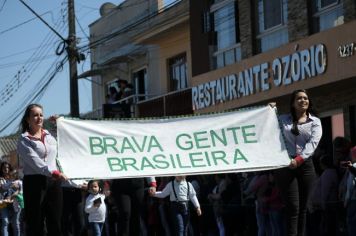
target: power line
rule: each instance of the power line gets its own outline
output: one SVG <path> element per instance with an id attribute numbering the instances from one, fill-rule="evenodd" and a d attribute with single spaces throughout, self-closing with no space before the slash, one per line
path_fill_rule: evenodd
<path id="1" fill-rule="evenodd" d="M 8 0 L 4 0 L 4 1 L 0 9 L 0 13 L 2 11 L 7 1 Z"/>
<path id="2" fill-rule="evenodd" d="M 26 60 L 21 60 L 23 61 L 18 61 L 12 62 L 5 64 L 0 64 L 0 70 L 2 69 L 6 69 L 10 67 L 21 65 L 29 62 Z M 30 61 L 34 62 L 41 61 L 45 59 L 49 59 L 55 57 L 53 56 L 58 56 L 55 54 L 51 54 L 53 55 L 48 55 L 40 57 L 34 58 Z"/>
<path id="3" fill-rule="evenodd" d="M 42 47 L 40 46 L 38 47 L 32 48 L 22 51 L 11 54 L 1 57 L 0 56 L 0 60 L 7 59 L 11 57 L 27 53 L 28 52 L 36 50 Z M 46 46 L 53 45 L 53 43 L 49 44 L 51 43 L 44 45 L 42 46 Z"/>
<path id="4" fill-rule="evenodd" d="M 146 22 L 150 19 L 158 15 L 162 12 L 167 10 L 172 6 L 181 1 L 182 0 L 177 0 L 167 5 L 163 8 L 152 13 L 138 20 L 133 23 L 128 25 L 117 31 L 107 35 L 97 40 L 92 42 L 87 45 L 80 48 L 80 50 L 81 50 L 85 51 L 97 46 L 110 40 L 114 38 L 123 33 L 125 33 L 129 31 L 134 30 L 134 27 Z M 176 19 L 171 19 L 174 20 Z"/>
<path id="5" fill-rule="evenodd" d="M 80 23 L 77 17 L 75 15 L 75 19 L 80 28 L 82 32 L 86 37 L 88 40 L 89 38 L 89 36 L 88 35 L 83 28 Z"/>
<path id="6" fill-rule="evenodd" d="M 50 76 L 46 82 L 40 86 L 39 90 L 36 91 L 36 93 L 31 92 L 24 101 L 21 105 L 20 107 L 22 107 L 20 109 L 16 109 L 16 111 L 7 118 L 9 119 L 5 119 L 8 121 L 5 125 L 1 127 L 0 132 L 0 133 L 7 129 L 14 121 L 20 117 L 20 116 L 29 104 L 33 103 L 33 101 L 39 97 L 45 90 L 53 80 L 57 74 L 60 70 L 56 67 L 54 71 Z M 62 65 L 64 65 L 68 59 L 66 56 L 60 63 Z M 43 82 L 44 80 L 45 79 L 40 80 Z"/>
<path id="7" fill-rule="evenodd" d="M 35 18 L 32 18 L 16 25 L 9 28 L 0 32 L 0 36 L 1 35 L 7 32 L 15 29 L 34 20 L 38 18 L 37 17 L 33 17 Z M 52 12 L 48 11 L 42 14 L 40 15 L 42 16 L 46 14 L 50 13 Z"/>
<path id="8" fill-rule="evenodd" d="M 113 39 L 121 34 L 140 29 L 139 25 L 152 18 L 159 14 L 158 12 L 155 12 L 151 15 L 149 15 L 144 18 L 141 19 L 113 33 L 106 35 L 99 39 L 90 43 L 87 45 L 81 47 L 80 49 L 84 51 L 95 48 L 95 47 L 99 46 L 104 43 Z M 231 19 L 235 19 L 235 12 L 233 12 L 229 14 L 218 18 L 220 24 L 230 21 Z M 155 26 L 160 27 L 170 24 L 175 19 L 171 19 L 171 20 L 160 24 Z M 170 8 L 173 5 L 182 0 L 177 0 L 168 5 L 164 8 L 166 10 Z M 225 24 L 224 27 L 219 28 L 220 32 L 221 31 L 229 30 L 230 26 Z M 140 28 L 142 29 L 148 26 L 144 25 Z"/>
<path id="9" fill-rule="evenodd" d="M 45 45 L 53 45 L 53 42 L 50 44 L 47 43 L 55 39 L 55 35 L 51 34 L 51 32 L 49 32 L 46 36 L 42 42 L 40 47 L 37 51 L 32 54 L 25 64 L 16 74 L 11 82 L 10 82 L 1 90 L 0 95 L 1 100 L 0 98 L 1 103 L 0 106 L 2 106 L 9 101 L 9 100 L 30 77 L 35 70 L 41 63 L 44 59 L 44 57 L 40 60 L 32 60 L 37 57 L 42 57 L 44 56 L 43 55 L 48 53 L 51 47 L 47 47 L 45 50 Z M 58 25 L 61 23 L 60 19 L 59 19 L 56 25 Z M 63 24 L 62 29 L 64 29 L 64 25 Z"/>
<path id="10" fill-rule="evenodd" d="M 39 19 L 54 33 L 60 38 L 63 39 L 61 40 L 66 42 L 66 39 L 65 39 L 52 27 L 44 20 L 43 20 L 41 16 L 36 13 L 33 9 L 22 0 L 18 0 L 24 5 L 35 15 L 36 15 L 38 19 Z"/>

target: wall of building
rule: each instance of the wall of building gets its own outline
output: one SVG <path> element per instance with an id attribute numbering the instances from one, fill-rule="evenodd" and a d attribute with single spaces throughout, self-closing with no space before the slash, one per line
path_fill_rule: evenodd
<path id="1" fill-rule="evenodd" d="M 186 22 L 178 26 L 173 29 L 161 34 L 158 36 L 150 40 L 146 41 L 146 44 L 154 45 L 156 46 L 149 50 L 149 59 L 148 57 L 149 71 L 148 75 L 149 77 L 149 85 L 148 89 L 150 94 L 159 94 L 161 95 L 167 93 L 169 90 L 169 86 L 168 82 L 169 76 L 168 60 L 183 53 L 186 53 L 187 63 L 187 67 L 188 86 L 191 86 L 191 64 L 190 41 L 190 37 L 189 26 L 187 22 Z"/>
<path id="2" fill-rule="evenodd" d="M 308 2 L 310 1 L 290 0 L 288 2 L 288 31 L 289 41 L 291 42 L 296 41 L 303 38 L 308 36 L 310 32 L 309 31 L 309 21 Z"/>
<path id="3" fill-rule="evenodd" d="M 256 49 L 254 43 L 254 38 L 255 34 L 254 29 L 254 23 L 255 23 L 252 4 L 252 1 L 238 0 L 238 7 L 240 34 L 240 39 L 242 55 L 242 59 L 245 59 L 250 57 L 254 54 L 255 54 Z"/>
<path id="4" fill-rule="evenodd" d="M 191 39 L 190 41 L 192 53 L 191 61 L 192 59 L 192 75 L 194 76 L 210 71 L 212 65 L 210 65 L 210 56 L 209 48 L 215 43 L 216 39 L 214 39 L 214 32 L 208 32 L 208 27 L 210 27 L 210 18 L 207 18 L 210 13 L 210 9 L 209 0 L 203 0 L 199 1 L 190 1 L 190 31 Z M 203 25 L 206 24 L 206 26 Z M 203 28 L 206 27 L 206 29 Z"/>
<path id="5" fill-rule="evenodd" d="M 272 72 L 271 70 L 268 71 L 269 75 L 268 82 L 271 88 L 266 91 L 256 91 L 251 95 L 242 97 L 200 110 L 199 112 L 210 112 L 218 110 L 224 110 L 244 106 L 268 99 L 269 98 L 279 97 L 290 93 L 294 90 L 300 88 L 313 88 L 346 79 L 351 78 L 356 75 L 356 69 L 355 65 L 356 55 L 348 57 L 342 58 L 339 55 L 338 47 L 344 45 L 354 42 L 356 38 L 356 31 L 353 30 L 356 25 L 355 21 L 327 30 L 288 44 L 282 47 L 270 51 L 266 53 L 260 54 L 244 60 L 240 63 L 232 65 L 194 77 L 192 80 L 194 86 L 218 79 L 222 77 L 238 73 L 259 64 L 267 62 L 270 69 L 272 61 L 276 58 L 280 58 L 309 48 L 314 45 L 321 44 L 325 45 L 327 53 L 327 67 L 324 74 L 289 84 L 285 86 L 277 87 L 273 85 Z"/>

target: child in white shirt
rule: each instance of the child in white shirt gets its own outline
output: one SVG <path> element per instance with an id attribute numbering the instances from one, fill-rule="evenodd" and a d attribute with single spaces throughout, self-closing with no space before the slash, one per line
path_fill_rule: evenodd
<path id="1" fill-rule="evenodd" d="M 103 193 L 103 185 L 102 181 L 98 180 L 91 180 L 88 184 L 88 190 L 90 194 L 88 196 L 86 200 L 85 208 L 85 212 L 89 214 L 88 220 L 92 231 L 93 231 L 93 236 L 101 236 L 101 235 L 105 221 L 106 211 L 106 206 L 104 200 L 105 200 L 105 196 Z"/>
<path id="2" fill-rule="evenodd" d="M 152 193 L 152 196 L 160 198 L 164 198 L 170 195 L 170 208 L 175 228 L 176 235 L 183 236 L 187 235 L 189 219 L 189 200 L 191 201 L 196 209 L 197 215 L 199 216 L 202 214 L 199 202 L 196 196 L 196 193 L 191 183 L 186 181 L 185 176 L 176 176 L 174 181 L 169 182 L 163 190 Z"/>

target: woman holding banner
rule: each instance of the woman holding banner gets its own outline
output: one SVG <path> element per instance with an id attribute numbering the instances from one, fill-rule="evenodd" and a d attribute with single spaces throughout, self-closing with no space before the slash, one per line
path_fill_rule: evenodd
<path id="1" fill-rule="evenodd" d="M 18 141 L 17 147 L 17 151 L 20 157 L 22 164 L 24 177 L 23 180 L 23 192 L 25 204 L 26 236 L 40 236 L 45 235 L 44 230 L 44 225 L 46 225 L 47 235 L 56 236 L 61 234 L 61 224 L 62 194 L 61 181 L 66 180 L 66 176 L 61 173 L 57 168 L 56 162 L 57 150 L 57 145 L 56 140 L 48 131 L 43 129 L 43 110 L 41 105 L 35 104 L 31 104 L 26 109 L 21 121 L 22 130 L 22 134 Z"/>
<path id="2" fill-rule="evenodd" d="M 292 93 L 290 104 L 290 114 L 280 116 L 280 120 L 282 125 L 282 129 L 285 137 L 287 149 L 291 157 L 291 161 L 289 167 L 280 169 L 275 171 L 276 182 L 280 189 L 286 205 L 287 213 L 287 235 L 304 235 L 305 229 L 307 205 L 309 196 L 316 176 L 311 156 L 317 147 L 322 135 L 321 120 L 314 115 L 311 99 L 310 101 L 306 90 L 297 90 Z"/>

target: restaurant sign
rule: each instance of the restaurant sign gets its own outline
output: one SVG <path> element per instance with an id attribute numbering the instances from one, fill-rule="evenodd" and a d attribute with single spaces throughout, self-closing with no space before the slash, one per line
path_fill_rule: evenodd
<path id="1" fill-rule="evenodd" d="M 265 62 L 251 67 L 233 74 L 228 75 L 212 81 L 192 87 L 192 104 L 194 110 L 202 109 L 217 104 L 247 96 L 270 90 L 272 86 L 277 87 L 284 86 L 307 79 L 313 78 L 326 72 L 327 64 L 327 54 L 326 47 L 322 44 L 317 44 L 305 49 L 283 57 L 277 58 L 270 62 Z"/>

